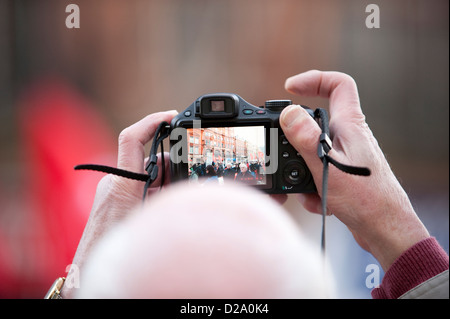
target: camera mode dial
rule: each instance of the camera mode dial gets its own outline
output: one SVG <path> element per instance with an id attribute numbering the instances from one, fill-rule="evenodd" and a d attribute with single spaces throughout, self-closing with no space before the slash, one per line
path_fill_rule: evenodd
<path id="1" fill-rule="evenodd" d="M 269 100 L 265 102 L 265 108 L 270 110 L 273 111 L 281 112 L 284 108 L 292 104 L 292 101 L 290 100 Z"/>

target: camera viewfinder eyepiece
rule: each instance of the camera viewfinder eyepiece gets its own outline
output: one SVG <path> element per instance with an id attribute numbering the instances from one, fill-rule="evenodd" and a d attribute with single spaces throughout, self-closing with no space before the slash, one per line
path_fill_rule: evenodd
<path id="1" fill-rule="evenodd" d="M 239 103 L 239 98 L 234 94 L 221 93 L 223 94 L 208 94 L 201 97 L 199 101 L 199 116 L 206 119 L 221 118 L 232 118 L 236 117 L 238 113 Z"/>

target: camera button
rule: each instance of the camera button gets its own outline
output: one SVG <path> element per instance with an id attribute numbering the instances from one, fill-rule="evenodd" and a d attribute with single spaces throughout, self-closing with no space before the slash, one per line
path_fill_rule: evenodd
<path id="1" fill-rule="evenodd" d="M 304 183 L 306 178 L 307 178 L 306 172 L 304 167 L 301 163 L 297 162 L 290 162 L 285 168 L 283 172 L 284 178 L 285 181 L 291 185 L 300 185 Z"/>
<path id="2" fill-rule="evenodd" d="M 284 135 L 282 136 L 281 137 L 281 141 L 282 145 L 288 145 L 289 143 L 286 137 Z"/>
<path id="3" fill-rule="evenodd" d="M 267 114 L 266 113 L 266 111 L 262 110 L 257 110 L 255 113 L 259 115 Z"/>
<path id="4" fill-rule="evenodd" d="M 299 171 L 298 169 L 294 169 L 290 171 L 290 175 L 291 179 L 297 179 L 299 176 Z"/>
<path id="5" fill-rule="evenodd" d="M 282 157 L 285 158 L 287 158 L 291 155 L 289 153 L 285 151 L 285 152 L 282 153 Z"/>
<path id="6" fill-rule="evenodd" d="M 244 109 L 243 112 L 244 115 L 249 115 L 253 114 L 253 110 L 249 109 Z"/>
<path id="7" fill-rule="evenodd" d="M 185 118 L 186 117 L 190 117 L 192 115 L 191 111 L 187 111 L 185 112 L 184 113 Z"/>

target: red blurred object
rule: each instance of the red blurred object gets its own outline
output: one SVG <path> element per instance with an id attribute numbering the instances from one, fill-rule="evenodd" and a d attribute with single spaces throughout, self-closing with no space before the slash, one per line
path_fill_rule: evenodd
<path id="1" fill-rule="evenodd" d="M 14 296 L 18 295 L 19 290 L 17 284 L 18 281 L 12 260 L 13 253 L 10 249 L 9 244 L 9 240 L 5 235 L 0 232 L 0 298 L 6 298 L 10 296 Z"/>
<path id="2" fill-rule="evenodd" d="M 33 298 L 41 298 L 56 278 L 66 275 L 66 266 L 70 264 L 88 218 L 98 182 L 103 175 L 95 172 L 75 172 L 73 166 L 83 163 L 101 163 L 107 165 L 115 165 L 116 153 L 116 138 L 100 113 L 95 110 L 90 103 L 68 84 L 58 79 L 45 79 L 27 90 L 20 101 L 19 124 L 24 159 L 23 186 L 19 199 L 26 201 L 27 210 L 20 234 L 14 234 L 14 249 L 20 249 L 21 260 L 14 263 L 20 265 L 8 278 L 16 281 L 17 290 L 6 296 L 0 283 L 0 296 L 15 298 L 19 297 Z M 0 248 L 5 255 L 1 246 L 9 242 L 0 238 Z M 0 282 L 6 275 L 0 272 Z M 12 254 L 1 258 L 15 258 Z"/>

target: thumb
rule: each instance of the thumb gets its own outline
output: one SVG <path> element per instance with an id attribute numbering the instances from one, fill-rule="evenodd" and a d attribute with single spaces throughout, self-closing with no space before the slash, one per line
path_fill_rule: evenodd
<path id="1" fill-rule="evenodd" d="M 316 183 L 321 181 L 322 163 L 317 154 L 317 149 L 321 130 L 317 123 L 305 109 L 299 105 L 290 105 L 283 110 L 280 116 L 280 122 L 281 128 L 290 144 L 297 150 L 304 159 L 313 176 Z"/>

